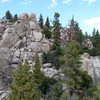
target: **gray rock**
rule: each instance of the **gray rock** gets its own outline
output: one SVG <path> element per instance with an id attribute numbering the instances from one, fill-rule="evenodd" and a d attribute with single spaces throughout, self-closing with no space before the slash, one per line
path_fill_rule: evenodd
<path id="1" fill-rule="evenodd" d="M 33 30 L 37 28 L 35 27 L 37 27 L 35 22 L 31 21 L 30 20 L 29 26 L 30 24 L 30 30 Z"/>
<path id="2" fill-rule="evenodd" d="M 23 13 L 19 15 L 18 19 L 22 20 L 23 19 L 28 19 L 29 15 L 27 13 Z"/>
<path id="3" fill-rule="evenodd" d="M 36 22 L 36 15 L 32 13 L 31 15 L 30 13 L 29 20 L 35 22 Z"/>
<path id="4" fill-rule="evenodd" d="M 3 36 L 3 38 L 0 43 L 0 47 L 3 47 L 12 48 L 17 41 L 18 39 L 18 37 L 16 33 L 5 33 Z"/>
<path id="5" fill-rule="evenodd" d="M 42 40 L 43 36 L 44 35 L 40 32 L 35 31 L 33 32 L 35 40 L 37 42 L 38 42 Z"/>
<path id="6" fill-rule="evenodd" d="M 7 48 L 0 48 L 0 67 L 4 67 L 8 66 L 12 63 L 11 58 L 12 58 L 11 53 L 11 51 Z"/>
<path id="7" fill-rule="evenodd" d="M 55 76 L 58 72 L 56 69 L 50 68 L 46 68 L 44 69 L 40 69 L 44 72 L 45 76 L 46 76 L 51 78 Z"/>
<path id="8" fill-rule="evenodd" d="M 0 24 L 0 33 L 4 33 L 5 27 L 5 26 Z"/>
<path id="9" fill-rule="evenodd" d="M 52 64 L 50 63 L 45 63 L 47 64 L 43 64 L 43 68 L 48 68 L 52 67 Z"/>

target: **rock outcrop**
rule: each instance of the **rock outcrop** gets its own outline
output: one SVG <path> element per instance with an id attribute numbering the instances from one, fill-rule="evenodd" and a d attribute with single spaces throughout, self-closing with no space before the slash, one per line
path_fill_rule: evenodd
<path id="1" fill-rule="evenodd" d="M 88 53 L 84 53 L 82 56 L 82 68 L 83 70 L 88 72 L 88 75 L 93 76 L 91 77 L 95 80 L 93 81 L 98 81 L 96 80 L 100 79 L 100 57 L 91 57 Z"/>
<path id="2" fill-rule="evenodd" d="M 18 19 L 15 23 L 11 23 L 10 21 L 2 19 L 2 21 L 0 18 L 0 36 L 2 37 L 0 41 L 0 73 L 4 75 L 3 76 L 0 80 L 2 84 L 6 83 L 10 83 L 8 81 L 13 79 L 9 79 L 12 72 L 14 70 L 17 68 L 19 62 L 24 61 L 27 59 L 31 66 L 35 65 L 34 64 L 34 57 L 35 53 L 38 53 L 40 57 L 41 56 L 43 52 L 48 52 L 50 48 L 51 44 L 49 40 L 47 40 L 41 32 L 41 30 L 37 22 L 35 14 L 31 14 L 29 15 L 26 13 L 22 13 L 24 14 L 19 15 Z"/>

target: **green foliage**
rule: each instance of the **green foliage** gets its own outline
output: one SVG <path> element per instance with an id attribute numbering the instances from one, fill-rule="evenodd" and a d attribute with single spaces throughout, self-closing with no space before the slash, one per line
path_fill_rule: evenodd
<path id="1" fill-rule="evenodd" d="M 62 51 L 60 39 L 60 33 L 61 25 L 59 21 L 60 14 L 56 12 L 54 16 L 53 27 L 54 28 L 53 31 L 53 43 L 52 50 L 53 50 L 52 54 L 51 58 L 52 57 L 53 64 L 58 70 L 60 66 L 59 56 L 62 55 Z"/>
<path id="2" fill-rule="evenodd" d="M 95 47 L 92 49 L 90 49 L 83 47 L 81 48 L 80 49 L 80 54 L 83 54 L 85 51 L 85 53 L 89 53 L 90 56 L 96 56 L 100 55 L 100 48 L 95 48 Z"/>
<path id="3" fill-rule="evenodd" d="M 50 30 L 46 27 L 44 27 L 42 33 L 46 35 L 44 36 L 48 39 L 50 39 L 52 36 L 52 34 Z"/>
<path id="4" fill-rule="evenodd" d="M 28 70 L 30 70 L 30 66 L 29 66 L 28 62 L 23 63 L 25 64 L 20 64 L 18 67 L 18 68 L 15 73 L 13 79 L 14 77 L 14 81 L 13 84 L 10 85 L 10 87 L 12 91 L 12 92 L 9 97 L 10 100 L 34 100 L 32 99 L 36 100 L 40 100 L 40 98 L 39 94 L 37 90 L 37 85 L 36 85 L 34 80 L 33 77 L 32 72 Z"/>
<path id="5" fill-rule="evenodd" d="M 13 20 L 15 21 L 13 22 L 17 21 L 18 17 L 17 14 L 15 14 Z"/>
<path id="6" fill-rule="evenodd" d="M 74 29 L 76 41 L 77 41 L 81 46 L 84 39 L 84 36 L 81 29 L 80 28 L 78 22 L 74 20 L 73 16 L 69 24 L 69 25 L 71 29 Z"/>
<path id="7" fill-rule="evenodd" d="M 47 96 L 46 99 L 47 100 L 61 100 L 61 97 L 63 92 L 62 87 L 63 89 L 62 84 L 62 83 L 58 81 L 59 82 L 55 83 L 56 84 L 52 87 L 51 87 L 50 91 Z"/>
<path id="8" fill-rule="evenodd" d="M 94 47 L 96 48 L 100 48 L 100 35 L 98 29 L 97 32 L 94 28 L 91 39 Z"/>
<path id="9" fill-rule="evenodd" d="M 49 17 L 47 17 L 45 24 L 45 26 L 49 29 L 50 28 L 50 24 Z"/>
<path id="10" fill-rule="evenodd" d="M 80 59 L 79 54 L 79 50 L 77 44 L 74 42 L 70 42 L 67 47 L 67 48 L 64 49 L 64 59 L 63 57 L 64 61 L 64 64 L 62 68 L 62 72 L 65 74 L 66 80 L 65 82 L 70 90 L 70 95 L 72 95 L 74 93 L 73 90 L 81 90 L 84 95 L 86 95 L 83 93 L 91 87 L 92 79 L 87 73 L 87 72 L 82 71 L 80 67 L 81 62 L 80 64 L 79 59 Z"/>
<path id="11" fill-rule="evenodd" d="M 39 21 L 38 22 L 40 26 L 41 29 L 43 29 L 43 25 L 44 27 L 43 23 L 44 24 L 43 22 L 43 18 L 42 14 L 40 14 Z"/>
<path id="12" fill-rule="evenodd" d="M 10 20 L 11 22 L 13 18 L 12 15 L 9 10 L 8 10 L 5 15 L 6 19 Z"/>
<path id="13" fill-rule="evenodd" d="M 94 100 L 100 100 L 100 83 L 99 81 L 96 85 L 96 87 L 94 91 L 93 92 Z"/>
<path id="14" fill-rule="evenodd" d="M 37 52 L 36 54 L 35 61 L 35 65 L 33 71 L 34 80 L 35 82 L 38 86 L 39 87 L 43 81 L 45 77 L 43 72 L 41 72 L 41 67 L 39 58 Z"/>

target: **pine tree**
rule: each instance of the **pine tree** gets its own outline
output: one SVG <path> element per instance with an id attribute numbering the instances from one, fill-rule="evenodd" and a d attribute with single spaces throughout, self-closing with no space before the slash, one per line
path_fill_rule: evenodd
<path id="1" fill-rule="evenodd" d="M 94 28 L 93 30 L 92 36 L 92 40 L 94 47 L 99 48 L 100 46 L 100 35 L 98 29 L 97 32 Z"/>
<path id="2" fill-rule="evenodd" d="M 5 15 L 6 19 L 10 20 L 11 22 L 13 18 L 12 15 L 9 10 L 8 10 Z"/>
<path id="3" fill-rule="evenodd" d="M 17 21 L 18 17 L 17 14 L 15 14 L 13 20 L 14 18 L 14 22 Z"/>
<path id="4" fill-rule="evenodd" d="M 37 86 L 34 80 L 34 78 L 31 71 L 30 72 L 30 67 L 28 63 L 29 62 L 25 62 L 24 64 L 21 63 L 18 67 L 18 68 L 15 73 L 13 78 L 14 80 L 13 84 L 10 85 L 10 87 L 12 91 L 12 92 L 9 97 L 9 100 L 40 100 L 40 98 L 39 94 L 37 90 Z"/>
<path id="5" fill-rule="evenodd" d="M 43 29 L 44 24 L 43 26 L 44 23 L 43 22 L 43 17 L 41 13 L 39 19 L 39 20 L 38 24 L 39 23 L 41 29 Z"/>
<path id="6" fill-rule="evenodd" d="M 60 66 L 60 62 L 58 58 L 59 58 L 59 57 L 62 53 L 62 51 L 60 39 L 60 33 L 61 25 L 59 20 L 60 14 L 56 12 L 54 15 L 53 28 L 53 44 L 52 49 L 54 52 L 52 56 L 53 57 L 52 60 L 52 64 L 58 69 Z"/>
<path id="7" fill-rule="evenodd" d="M 47 17 L 45 24 L 45 25 L 49 30 L 50 26 L 49 17 Z"/>
<path id="8" fill-rule="evenodd" d="M 55 83 L 54 86 L 52 86 L 48 94 L 47 95 L 46 100 L 63 100 L 61 99 L 63 92 L 63 87 L 61 82 L 59 81 Z"/>
<path id="9" fill-rule="evenodd" d="M 62 71 L 64 74 L 66 78 L 65 82 L 67 85 L 69 89 L 69 92 L 70 96 L 74 94 L 72 93 L 75 93 L 76 89 L 77 91 L 80 90 L 82 91 L 83 94 L 86 88 L 87 91 L 90 87 L 91 82 L 92 84 L 92 79 L 88 74 L 87 76 L 87 72 L 82 71 L 80 67 L 80 63 L 81 65 L 80 61 L 79 52 L 77 44 L 74 42 L 70 42 L 68 45 L 68 47 L 64 49 L 64 59 L 63 57 L 64 63 L 62 69 Z"/>
<path id="10" fill-rule="evenodd" d="M 72 30 L 73 28 L 74 33 L 73 31 L 74 38 L 81 46 L 84 39 L 84 36 L 81 29 L 80 28 L 78 22 L 74 20 L 74 17 L 72 17 L 71 21 L 69 23 L 70 30 Z"/>
<path id="11" fill-rule="evenodd" d="M 42 33 L 46 35 L 44 36 L 48 39 L 51 39 L 52 35 L 52 33 L 48 27 L 44 27 Z"/>
<path id="12" fill-rule="evenodd" d="M 37 87 L 37 89 L 40 95 L 42 95 L 42 92 L 41 87 L 46 78 L 43 72 L 41 72 L 41 67 L 39 57 L 37 53 L 36 52 L 35 59 L 35 65 L 33 71 L 34 82 L 36 83 Z"/>

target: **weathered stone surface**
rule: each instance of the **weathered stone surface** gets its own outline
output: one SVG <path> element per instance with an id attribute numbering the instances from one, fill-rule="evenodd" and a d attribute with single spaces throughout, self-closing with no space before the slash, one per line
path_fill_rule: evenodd
<path id="1" fill-rule="evenodd" d="M 35 22 L 31 21 L 30 20 L 29 26 L 30 24 L 30 29 L 33 30 L 37 28 L 35 27 L 37 27 Z"/>
<path id="2" fill-rule="evenodd" d="M 23 19 L 28 19 L 29 15 L 27 13 L 23 13 L 19 15 L 18 19 L 22 20 Z"/>
<path id="3" fill-rule="evenodd" d="M 94 75 L 93 74 L 93 63 L 91 59 L 86 57 L 85 55 L 82 59 L 82 66 L 83 70 L 88 72 L 88 75 L 92 76 L 92 79 Z"/>
<path id="4" fill-rule="evenodd" d="M 52 64 L 50 63 L 45 63 L 44 65 L 43 63 L 43 68 L 48 68 L 52 67 Z"/>
<path id="5" fill-rule="evenodd" d="M 36 41 L 38 42 L 42 40 L 43 36 L 44 35 L 40 32 L 35 31 L 33 33 L 35 38 L 35 42 Z"/>
<path id="6" fill-rule="evenodd" d="M 0 33 L 4 33 L 5 27 L 5 26 L 0 24 Z"/>
<path id="7" fill-rule="evenodd" d="M 35 22 L 36 22 L 36 15 L 32 13 L 31 15 L 30 13 L 29 20 Z"/>
<path id="8" fill-rule="evenodd" d="M 8 28 L 3 32 L 6 33 L 10 33 L 8 34 L 12 33 L 15 33 L 15 29 L 13 28 Z"/>
<path id="9" fill-rule="evenodd" d="M 0 67 L 5 67 L 10 65 L 11 64 L 11 60 L 12 56 L 11 55 L 11 51 L 7 48 L 0 48 Z"/>
<path id="10" fill-rule="evenodd" d="M 56 69 L 50 68 L 44 68 L 46 69 L 41 69 L 44 73 L 46 76 L 51 78 L 55 76 L 58 72 Z"/>
<path id="11" fill-rule="evenodd" d="M 16 42 L 17 42 L 18 38 L 17 34 L 13 33 L 8 34 L 10 33 L 5 33 L 3 36 L 3 38 L 0 43 L 0 47 L 5 47 L 9 48 L 13 47 Z"/>
<path id="12" fill-rule="evenodd" d="M 82 69 L 88 72 L 89 75 L 93 77 L 91 78 L 95 79 L 93 80 L 100 79 L 100 57 L 90 57 L 90 55 L 86 53 L 85 52 L 82 56 Z"/>
<path id="13" fill-rule="evenodd" d="M 22 36 L 20 35 L 22 34 L 26 31 L 28 30 L 29 25 L 30 24 L 25 21 L 19 20 L 15 22 L 14 27 L 16 32 L 18 36 Z"/>

